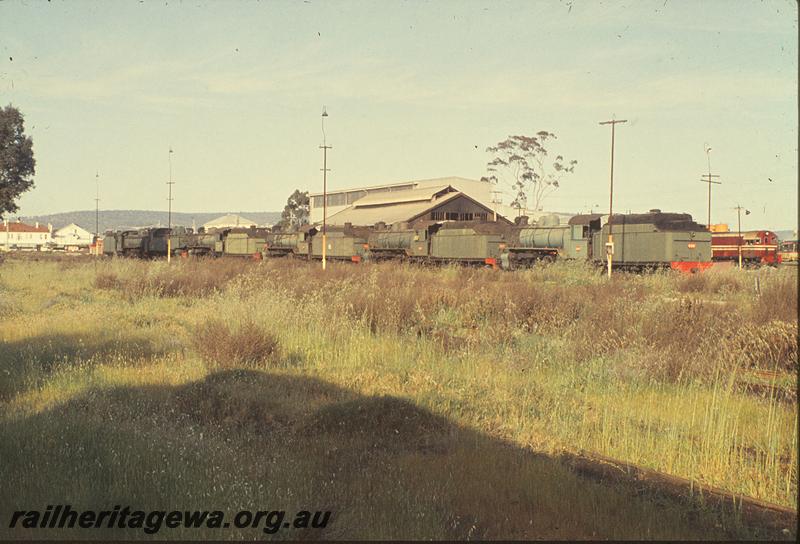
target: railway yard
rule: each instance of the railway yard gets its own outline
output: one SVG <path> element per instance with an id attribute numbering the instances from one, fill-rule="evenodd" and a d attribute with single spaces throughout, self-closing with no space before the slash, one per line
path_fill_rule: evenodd
<path id="1" fill-rule="evenodd" d="M 8 256 L 0 266 L 0 356 L 11 363 L 0 386 L 0 479 L 5 482 L 0 508 L 39 503 L 53 496 L 70 496 L 73 506 L 209 504 L 227 511 L 253 504 L 333 510 L 333 520 L 322 538 L 741 538 L 796 539 L 797 509 L 797 266 L 780 265 L 741 270 L 713 268 L 697 275 L 666 270 L 615 274 L 610 281 L 594 265 L 578 260 L 559 260 L 509 272 L 450 265 L 430 267 L 400 262 L 329 262 L 327 270 L 303 259 L 135 259 L 31 254 Z M 174 531 L 169 536 L 215 538 L 214 533 Z M 253 539 L 252 528 L 225 534 Z"/>
<path id="2" fill-rule="evenodd" d="M 422 1 L 232 2 L 0 2 L 0 383 L 0 541 L 605 541 L 799 541 L 800 341 L 797 181 L 798 2 L 724 2 Z"/>

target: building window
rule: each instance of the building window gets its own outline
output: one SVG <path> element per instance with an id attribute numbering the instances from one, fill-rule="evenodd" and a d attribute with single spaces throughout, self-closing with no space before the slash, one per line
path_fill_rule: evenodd
<path id="1" fill-rule="evenodd" d="M 445 218 L 446 220 L 450 220 L 457 221 L 459 217 L 459 213 L 457 212 L 446 212 L 445 214 Z"/>
<path id="2" fill-rule="evenodd" d="M 438 211 L 433 211 L 435 212 L 431 212 L 431 219 L 437 221 L 444 220 L 444 212 Z"/>
<path id="3" fill-rule="evenodd" d="M 347 204 L 349 205 L 361 198 L 367 195 L 367 191 L 363 190 L 359 190 L 357 191 L 352 191 L 347 194 Z"/>
<path id="4" fill-rule="evenodd" d="M 346 193 L 336 193 L 327 195 L 327 206 L 341 206 L 346 205 L 347 201 L 347 197 Z"/>

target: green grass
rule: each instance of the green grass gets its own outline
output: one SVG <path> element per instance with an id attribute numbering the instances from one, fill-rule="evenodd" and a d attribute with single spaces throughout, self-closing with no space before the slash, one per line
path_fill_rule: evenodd
<path id="1" fill-rule="evenodd" d="M 737 538 L 792 536 L 748 523 L 735 515 L 657 492 L 581 477 L 559 461 L 559 452 L 593 452 L 777 504 L 797 508 L 797 406 L 768 393 L 750 394 L 741 387 L 755 369 L 777 371 L 775 382 L 790 382 L 797 372 L 796 269 L 748 271 L 689 277 L 674 274 L 618 275 L 610 283 L 590 269 L 568 263 L 513 273 L 451 268 L 332 265 L 323 277 L 317 267 L 298 262 L 111 262 L 75 264 L 6 261 L 0 270 L 1 339 L 0 434 L 0 512 L 60 502 L 107 508 L 121 502 L 148 508 L 333 509 L 335 519 L 321 536 L 331 538 Z M 221 534 L 160 532 L 160 538 L 256 538 L 252 530 Z M 138 538 L 143 535 L 116 532 L 97 538 Z"/>

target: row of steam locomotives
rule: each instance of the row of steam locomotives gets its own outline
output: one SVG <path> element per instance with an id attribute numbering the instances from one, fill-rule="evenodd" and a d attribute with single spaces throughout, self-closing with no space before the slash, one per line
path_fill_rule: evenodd
<path id="1" fill-rule="evenodd" d="M 689 215 L 652 210 L 648 213 L 614 215 L 609 223 L 606 216 L 590 214 L 572 216 L 565 225 L 554 215 L 545 215 L 534 223 L 522 216 L 513 223 L 489 221 L 419 221 L 412 224 L 398 223 L 389 226 L 379 223 L 369 227 L 349 225 L 327 227 L 325 237 L 326 259 L 365 262 L 392 260 L 424 263 L 450 263 L 473 264 L 509 269 L 531 266 L 536 262 L 560 259 L 581 260 L 598 264 L 606 262 L 610 228 L 613 240 L 613 262 L 619 268 L 671 268 L 686 271 L 700 271 L 712 264 L 712 234 Z M 111 255 L 150 257 L 166 256 L 168 243 L 174 255 L 236 256 L 258 258 L 294 257 L 312 260 L 323 258 L 323 234 L 320 227 L 307 225 L 296 229 L 229 229 L 205 232 L 178 227 L 173 229 L 157 228 L 109 232 L 103 242 L 104 254 Z"/>

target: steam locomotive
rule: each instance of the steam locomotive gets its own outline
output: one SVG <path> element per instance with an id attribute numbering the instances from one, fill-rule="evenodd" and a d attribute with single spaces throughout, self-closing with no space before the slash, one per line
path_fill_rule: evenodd
<path id="1" fill-rule="evenodd" d="M 324 246 L 326 259 L 357 262 L 391 260 L 432 263 L 461 263 L 512 269 L 530 266 L 538 262 L 565 258 L 604 264 L 610 252 L 615 267 L 635 269 L 646 268 L 669 268 L 687 271 L 700 271 L 712 265 L 712 235 L 687 214 L 652 211 L 641 214 L 617 214 L 603 224 L 604 216 L 593 214 L 573 216 L 563 225 L 555 215 L 545 215 L 532 224 L 523 216 L 513 224 L 490 221 L 422 221 L 389 225 L 356 226 L 349 224 L 326 227 L 324 234 L 319 226 L 305 226 L 291 230 L 271 229 L 232 229 L 196 233 L 182 227 L 171 229 L 157 228 L 107 233 L 104 243 L 104 253 L 111 255 L 147 257 L 166 256 L 168 244 L 174 255 L 243 256 L 258 258 L 290 257 L 308 259 L 322 259 Z"/>

